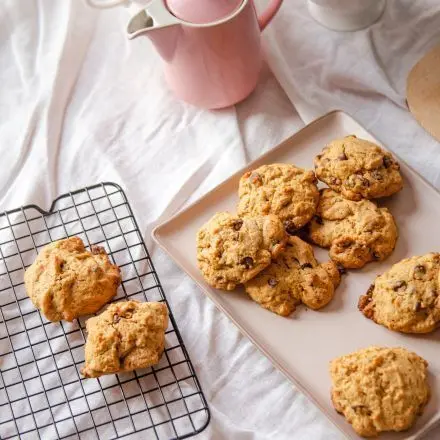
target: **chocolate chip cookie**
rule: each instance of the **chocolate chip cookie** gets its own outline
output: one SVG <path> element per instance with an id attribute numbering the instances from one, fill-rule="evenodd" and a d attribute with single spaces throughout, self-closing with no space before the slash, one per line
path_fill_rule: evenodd
<path id="1" fill-rule="evenodd" d="M 254 277 L 271 263 L 272 259 L 277 257 L 285 247 L 286 235 L 281 221 L 274 215 L 241 218 L 226 212 L 216 213 L 197 233 L 197 255 L 198 265 L 206 281 L 212 286 L 219 289 L 232 290 L 239 284 L 244 283 Z"/>
<path id="2" fill-rule="evenodd" d="M 319 309 L 325 306 L 333 298 L 335 290 L 340 281 L 340 275 L 337 266 L 333 261 L 318 265 L 311 246 L 295 236 L 288 239 L 286 250 L 275 259 L 271 265 L 245 284 L 245 289 L 249 296 L 263 307 L 282 316 L 288 316 L 295 310 L 297 305 L 302 303 L 313 309 Z"/>
<path id="3" fill-rule="evenodd" d="M 316 214 L 308 226 L 307 236 L 316 244 L 325 248 L 330 248 L 329 252 L 331 259 L 346 268 L 360 268 L 370 261 L 381 261 L 390 255 L 394 249 L 398 236 L 397 228 L 393 217 L 387 208 L 379 208 L 374 202 L 364 199 L 360 201 L 351 201 L 344 198 L 338 193 L 330 189 L 325 189 L 320 192 L 321 196 Z"/>
<path id="4" fill-rule="evenodd" d="M 98 377 L 103 375 L 129 371 L 141 368 L 145 368 L 158 363 L 164 350 L 165 334 L 168 324 L 168 309 L 164 303 L 154 302 L 143 303 L 136 301 L 123 301 L 111 304 L 102 314 L 87 320 L 86 327 L 88 336 L 85 347 L 85 366 L 81 372 L 85 377 Z"/>
<path id="5" fill-rule="evenodd" d="M 119 268 L 111 263 L 103 247 L 93 246 L 90 252 L 86 250 L 81 238 L 75 237 L 65 239 L 53 242 L 43 248 L 32 265 L 26 271 L 24 277 L 26 291 L 33 303 L 45 316 L 50 321 L 58 321 L 62 320 L 71 321 L 80 316 L 95 313 L 114 296 L 121 281 Z"/>
<path id="6" fill-rule="evenodd" d="M 310 220 L 315 212 L 319 197 L 317 186 L 317 180 L 313 171 L 305 170 L 289 164 L 273 164 L 262 166 L 252 171 L 245 173 L 240 180 L 239 187 L 239 202 L 237 210 L 240 217 L 273 214 L 279 217 L 284 224 L 286 230 L 289 234 L 293 234 Z"/>
<path id="7" fill-rule="evenodd" d="M 402 431 L 410 428 L 421 413 L 429 399 L 430 393 L 427 377 L 427 362 L 416 354 L 403 348 L 370 347 L 336 359 L 331 362 L 330 371 L 332 382 L 331 398 L 336 411 L 344 415 L 347 420 L 358 434 L 365 437 L 374 437 L 384 431 Z"/>
<path id="8" fill-rule="evenodd" d="M 392 330 L 408 333 L 426 333 L 434 331 L 440 324 L 440 253 L 430 253 L 425 255 L 405 259 L 396 264 L 389 270 L 376 278 L 366 294 L 360 297 L 359 308 L 366 317 Z"/>
<path id="9" fill-rule="evenodd" d="M 403 183 L 399 165 L 393 156 L 374 143 L 350 135 L 332 142 L 315 158 L 315 168 L 316 176 L 334 190 L 341 193 L 346 198 L 357 201 L 363 198 L 370 199 L 378 198 L 392 195 L 402 189 Z"/>

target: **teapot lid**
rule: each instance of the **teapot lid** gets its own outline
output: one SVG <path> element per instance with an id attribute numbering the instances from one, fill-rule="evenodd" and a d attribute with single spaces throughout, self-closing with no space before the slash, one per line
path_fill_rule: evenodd
<path id="1" fill-rule="evenodd" d="M 239 6 L 243 0 L 166 0 L 167 6 L 171 13 L 178 18 L 187 22 L 197 24 L 205 24 L 223 19 L 233 13 Z"/>

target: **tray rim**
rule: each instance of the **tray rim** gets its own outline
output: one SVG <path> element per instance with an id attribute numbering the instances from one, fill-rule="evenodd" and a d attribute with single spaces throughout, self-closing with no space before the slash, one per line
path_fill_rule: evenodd
<path id="1" fill-rule="evenodd" d="M 348 440 L 352 438 L 336 424 L 329 414 L 308 390 L 303 386 L 299 380 L 289 374 L 276 357 L 268 353 L 264 346 L 255 340 L 249 333 L 216 299 L 209 290 L 206 290 L 202 284 L 190 274 L 186 270 L 180 262 L 172 254 L 168 249 L 162 240 L 160 232 L 179 217 L 183 215 L 224 186 L 232 179 L 248 170 L 257 162 L 262 161 L 274 152 L 283 148 L 285 144 L 301 134 L 304 130 L 309 129 L 323 120 L 332 117 L 336 117 L 339 115 L 350 118 L 358 125 L 369 135 L 383 146 L 384 145 L 378 137 L 374 136 L 360 123 L 352 116 L 342 110 L 335 109 L 315 119 L 285 139 L 275 146 L 253 160 L 240 169 L 223 180 L 206 193 L 184 208 L 171 215 L 170 217 L 154 227 L 151 233 L 151 237 L 160 247 L 185 274 L 191 278 L 198 287 L 215 305 L 238 329 L 242 334 L 248 338 L 251 342 L 274 366 L 289 382 L 294 384 L 320 411 L 333 426 Z M 401 440 L 418 440 L 422 436 L 440 424 L 440 417 L 434 418 L 430 423 L 422 427 L 419 432 Z M 428 182 L 424 177 L 392 150 L 385 146 L 384 149 L 389 150 L 402 162 L 428 187 L 440 196 L 440 191 Z"/>

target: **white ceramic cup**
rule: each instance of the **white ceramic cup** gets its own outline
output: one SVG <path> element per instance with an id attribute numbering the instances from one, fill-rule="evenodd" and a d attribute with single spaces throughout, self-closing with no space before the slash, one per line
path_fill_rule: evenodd
<path id="1" fill-rule="evenodd" d="M 340 31 L 353 31 L 368 27 L 380 18 L 384 10 L 386 4 L 386 0 L 308 0 L 308 8 L 311 15 L 317 22 L 330 29 Z"/>

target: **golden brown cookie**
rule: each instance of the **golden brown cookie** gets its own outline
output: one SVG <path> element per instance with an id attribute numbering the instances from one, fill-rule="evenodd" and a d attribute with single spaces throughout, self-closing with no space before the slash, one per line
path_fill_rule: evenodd
<path id="1" fill-rule="evenodd" d="M 381 261 L 390 255 L 394 249 L 398 236 L 397 228 L 393 217 L 387 208 L 378 208 L 374 202 L 364 199 L 360 201 L 351 201 L 344 198 L 338 193 L 330 189 L 323 189 L 321 193 L 321 197 L 316 214 L 308 226 L 308 236 L 316 244 L 325 248 L 330 248 L 329 252 L 331 259 L 346 268 L 359 268 L 371 261 Z"/>
<path id="2" fill-rule="evenodd" d="M 26 291 L 33 303 L 45 316 L 49 321 L 58 321 L 62 320 L 71 321 L 80 316 L 95 313 L 114 296 L 121 281 L 119 268 L 111 263 L 103 247 L 93 246 L 90 252 L 86 250 L 81 239 L 77 237 L 65 239 L 53 242 L 43 248 L 32 265 L 26 271 L 24 277 Z"/>
<path id="3" fill-rule="evenodd" d="M 241 218 L 225 212 L 215 214 L 197 233 L 197 255 L 198 265 L 206 281 L 212 286 L 219 289 L 232 290 L 238 285 L 247 281 L 255 276 L 270 264 L 271 260 L 276 257 L 285 247 L 286 236 L 281 221 L 274 215 Z"/>
<path id="4" fill-rule="evenodd" d="M 392 330 L 408 333 L 426 333 L 434 331 L 440 324 L 440 253 L 430 253 L 425 255 L 405 259 L 396 264 L 389 270 L 376 278 L 366 294 L 360 297 L 359 308 L 366 317 Z"/>
<path id="5" fill-rule="evenodd" d="M 168 324 L 168 310 L 166 304 L 155 302 L 142 303 L 137 301 L 124 301 L 112 304 L 101 314 L 86 321 L 86 328 L 88 336 L 85 347 L 85 366 L 82 370 L 82 374 L 86 377 L 98 377 L 102 375 L 130 371 L 141 368 L 145 368 L 158 363 L 164 350 L 165 334 Z"/>
<path id="6" fill-rule="evenodd" d="M 313 171 L 305 170 L 289 164 L 273 164 L 262 166 L 255 170 L 246 172 L 239 181 L 239 202 L 237 210 L 240 217 L 273 214 L 280 218 L 289 234 L 293 234 L 310 220 L 315 212 L 319 197 L 316 178 Z"/>
<path id="7" fill-rule="evenodd" d="M 312 247 L 294 235 L 288 239 L 286 250 L 275 259 L 271 265 L 245 284 L 245 289 L 249 296 L 263 307 L 282 316 L 289 316 L 300 302 L 313 309 L 319 309 L 325 306 L 333 298 L 335 290 L 340 281 L 340 275 L 335 262 L 319 264 L 315 258 Z"/>
<path id="8" fill-rule="evenodd" d="M 344 415 L 347 420 L 358 434 L 365 437 L 374 437 L 384 431 L 402 431 L 410 428 L 421 413 L 429 399 L 430 392 L 427 380 L 427 362 L 416 354 L 403 348 L 369 347 L 331 361 L 330 370 L 332 382 L 331 398 L 336 411 Z"/>
<path id="9" fill-rule="evenodd" d="M 315 158 L 315 170 L 317 178 L 324 182 L 331 188 L 350 200 L 373 199 L 392 195 L 402 189 L 403 183 L 399 165 L 390 153 L 373 143 L 350 135 L 332 142 Z"/>

